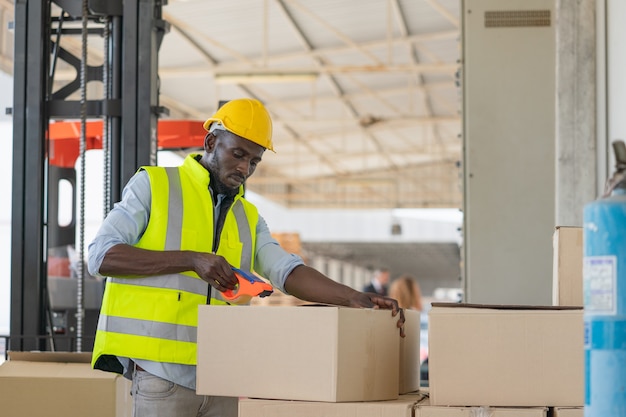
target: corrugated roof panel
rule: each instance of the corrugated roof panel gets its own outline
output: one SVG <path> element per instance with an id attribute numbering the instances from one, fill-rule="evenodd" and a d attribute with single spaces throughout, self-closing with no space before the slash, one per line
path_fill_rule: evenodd
<path id="1" fill-rule="evenodd" d="M 453 29 L 458 29 L 459 16 L 460 10 L 460 0 L 424 0 L 420 1 L 410 0 L 399 0 L 400 7 L 405 17 L 409 34 L 413 35 Z M 457 20 L 456 25 L 450 20 Z"/>
<path id="2" fill-rule="evenodd" d="M 378 0 L 362 0 L 358 2 L 350 1 L 315 0 L 286 2 L 293 17 L 314 46 L 318 48 L 344 44 L 348 44 L 343 36 L 353 42 L 364 42 L 379 39 L 387 34 L 387 2 Z"/>
<path id="3" fill-rule="evenodd" d="M 274 1 L 240 0 L 235 2 L 226 0 L 202 1 L 172 1 L 163 11 L 176 27 L 165 38 L 162 48 L 162 80 L 161 92 L 181 108 L 196 108 L 201 115 L 211 115 L 220 100 L 252 95 L 265 102 L 275 121 L 274 137 L 277 153 L 264 158 L 264 167 L 255 174 L 263 182 L 278 183 L 299 178 L 349 178 L 369 172 L 385 178 L 396 170 L 420 163 L 439 164 L 450 155 L 447 144 L 452 142 L 457 150 L 460 126 L 458 88 L 454 85 L 460 48 L 458 40 L 459 8 L 458 0 L 401 0 L 396 3 L 378 0 L 290 0 Z M 269 83 L 249 80 L 243 84 L 215 83 L 213 71 L 250 73 L 310 71 L 320 74 L 314 81 Z M 176 80 L 177 66 L 187 67 Z M 309 51 L 297 31 L 313 49 Z M 214 69 L 208 61 L 212 59 L 218 63 Z M 423 72 L 416 72 L 421 67 L 428 69 Z"/>

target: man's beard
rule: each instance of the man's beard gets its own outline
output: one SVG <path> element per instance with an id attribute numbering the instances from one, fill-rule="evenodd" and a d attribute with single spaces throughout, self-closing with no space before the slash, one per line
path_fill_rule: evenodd
<path id="1" fill-rule="evenodd" d="M 214 192 L 218 194 L 224 194 L 231 197 L 235 196 L 239 190 L 239 186 L 235 188 L 231 188 L 226 186 L 219 178 L 220 177 L 216 174 L 221 171 L 221 166 L 220 162 L 218 158 L 214 158 L 212 164 L 210 165 L 208 170 L 210 174 L 210 185 Z"/>

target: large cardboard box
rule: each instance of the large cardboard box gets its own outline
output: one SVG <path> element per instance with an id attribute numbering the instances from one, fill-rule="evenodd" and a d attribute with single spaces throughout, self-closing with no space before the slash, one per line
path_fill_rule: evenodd
<path id="1" fill-rule="evenodd" d="M 132 400 L 130 394 L 130 382 L 118 374 L 94 370 L 90 366 L 91 353 L 9 352 L 9 360 L 0 365 L 0 401 L 1 415 L 9 417 L 34 416 L 59 417 L 132 417 Z"/>
<path id="2" fill-rule="evenodd" d="M 414 417 L 414 408 L 425 398 L 422 394 L 401 395 L 397 400 L 361 402 L 352 402 L 336 403 L 301 401 L 266 400 L 258 399 L 239 399 L 239 417 L 320 417 L 324 416 L 335 417 Z"/>
<path id="3" fill-rule="evenodd" d="M 553 237 L 553 305 L 558 306 L 583 306 L 583 283 L 582 279 L 583 261 L 583 229 L 580 227 L 570 227 L 560 226 L 555 229 Z"/>
<path id="4" fill-rule="evenodd" d="M 420 390 L 420 329 L 421 325 L 420 316 L 420 312 L 415 310 L 404 310 L 405 318 L 405 331 L 406 337 L 400 339 L 400 350 L 399 389 L 399 394 L 404 394 L 414 392 Z"/>
<path id="5" fill-rule="evenodd" d="M 583 406 L 584 387 L 583 309 L 575 307 L 494 306 L 446 303 L 433 303 L 429 318 L 429 383 L 431 404 L 439 406 L 503 406 L 507 407 L 538 406 Z"/>
<path id="6" fill-rule="evenodd" d="M 267 399 L 339 402 L 356 401 L 371 401 L 397 399 L 399 390 L 399 334 L 396 324 L 397 320 L 389 310 L 362 309 L 330 306 L 287 306 L 283 307 L 261 306 L 231 307 L 206 305 L 199 307 L 197 394 L 262 398 Z"/>

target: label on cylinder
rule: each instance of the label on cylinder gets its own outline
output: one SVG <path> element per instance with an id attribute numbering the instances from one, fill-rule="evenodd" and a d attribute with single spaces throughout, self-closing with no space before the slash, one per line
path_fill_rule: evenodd
<path id="1" fill-rule="evenodd" d="M 586 256 L 584 259 L 583 270 L 584 302 L 585 314 L 616 315 L 616 292 L 617 288 L 616 284 L 617 258 L 614 256 Z"/>

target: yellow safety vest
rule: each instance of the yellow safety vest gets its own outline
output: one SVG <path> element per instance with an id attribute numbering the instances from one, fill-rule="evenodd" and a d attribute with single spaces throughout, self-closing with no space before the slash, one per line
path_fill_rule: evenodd
<path id="1" fill-rule="evenodd" d="M 196 364 L 197 305 L 206 304 L 212 288 L 192 271 L 182 273 L 138 278 L 108 278 L 103 299 L 95 340 L 92 364 L 95 368 L 109 370 L 107 355 L 154 361 L 192 365 Z M 214 230 L 213 200 L 208 189 L 210 175 L 190 154 L 180 167 L 143 167 L 150 179 L 152 197 L 150 217 L 145 232 L 135 247 L 154 250 L 186 250 L 211 253 L 213 248 Z M 225 258 L 231 265 L 250 271 L 253 267 L 258 212 L 255 206 L 242 198 L 243 186 L 228 211 L 220 237 L 217 253 Z M 211 297 L 211 304 L 226 304 L 214 293 Z M 99 367 L 98 361 L 102 357 L 102 361 Z"/>

